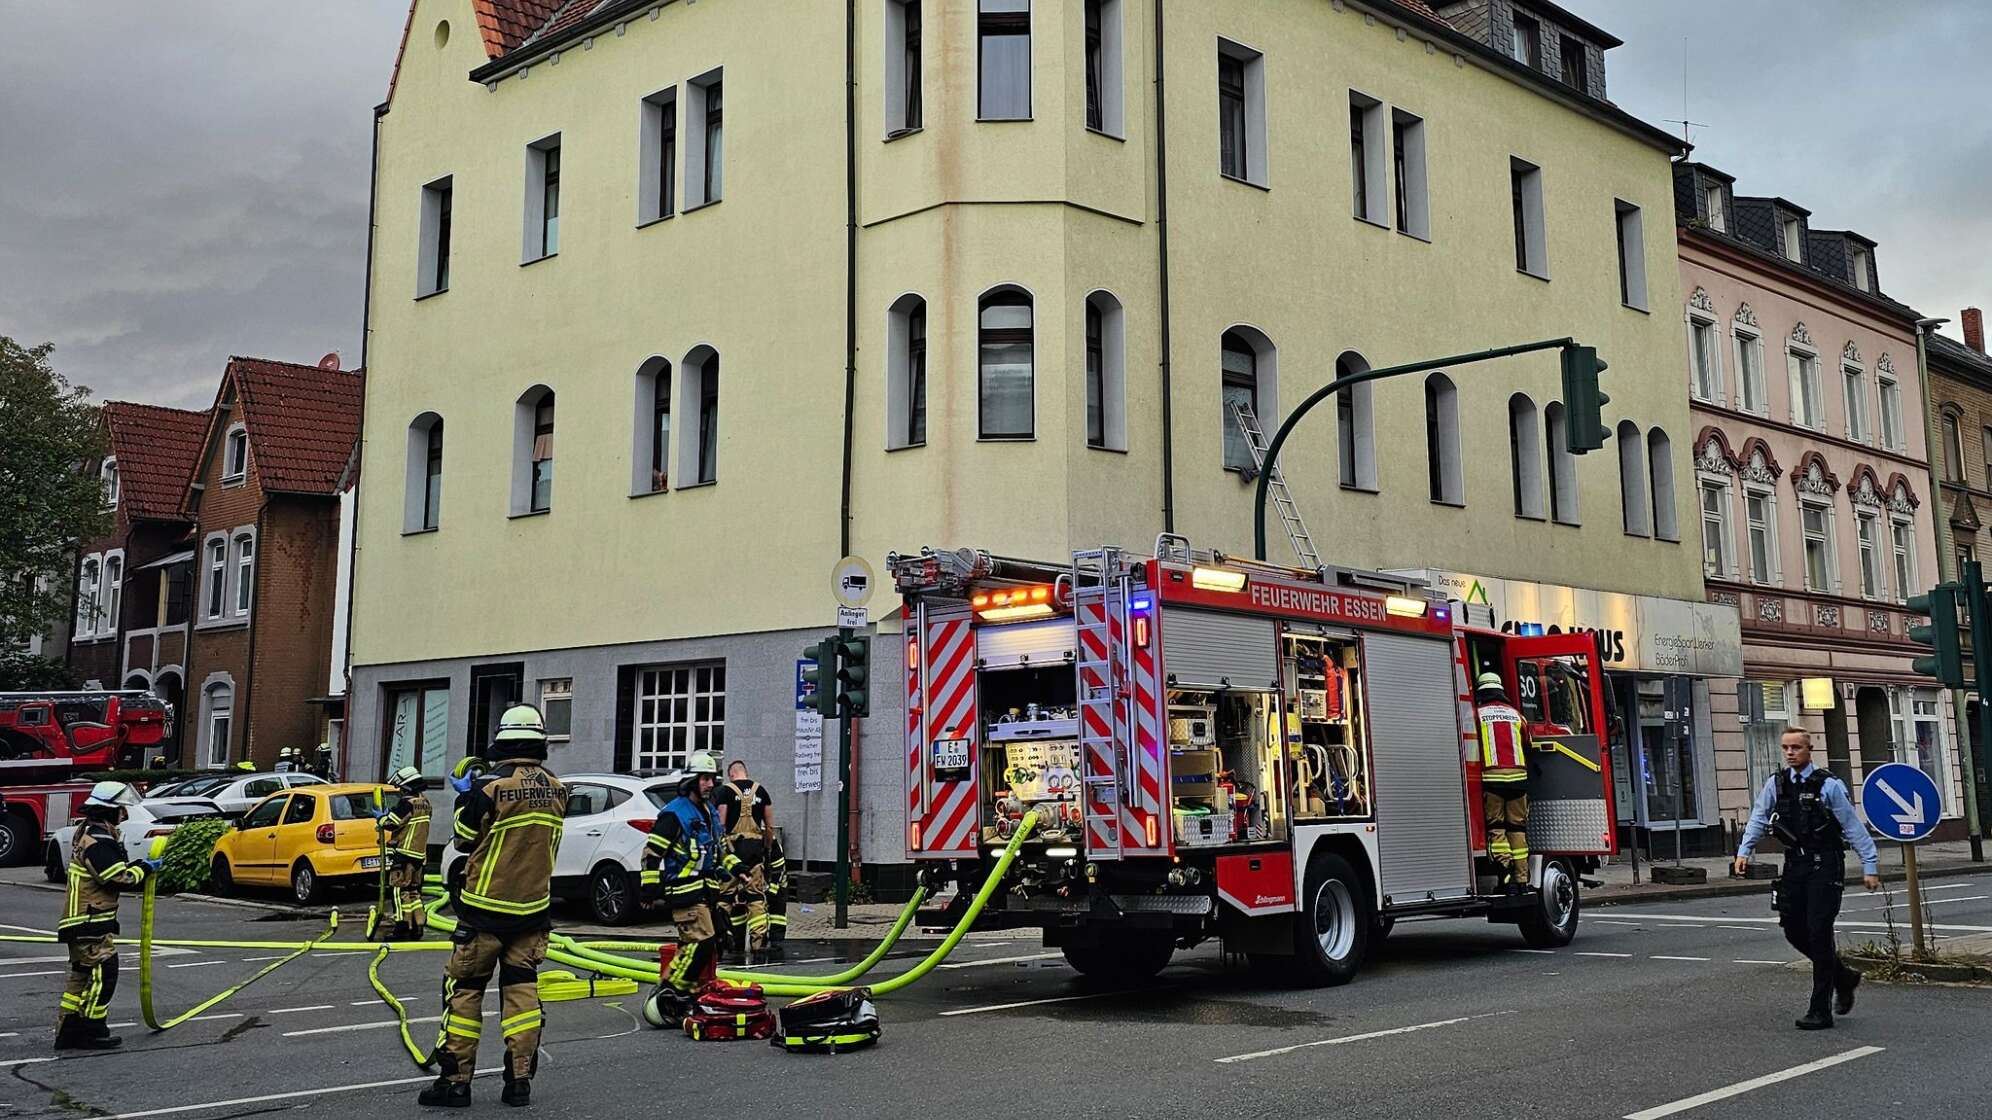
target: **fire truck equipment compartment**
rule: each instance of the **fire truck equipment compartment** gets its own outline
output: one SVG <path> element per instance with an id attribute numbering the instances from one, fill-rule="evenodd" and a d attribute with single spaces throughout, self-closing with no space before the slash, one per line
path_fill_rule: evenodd
<path id="1" fill-rule="evenodd" d="M 1433 699 L 1450 695 L 1455 686 L 1452 649 L 1447 641 L 1371 632 L 1362 638 L 1374 773 L 1382 898 L 1399 904 L 1468 897 L 1473 893 L 1472 864 L 1464 791 L 1460 779 L 1459 730 L 1454 706 Z"/>
<path id="2" fill-rule="evenodd" d="M 1271 689 L 1277 686 L 1279 674 L 1275 623 L 1270 618 L 1237 616 L 1192 609 L 1180 609 L 1169 612 L 1161 628 L 1164 671 L 1172 688 L 1215 688 Z"/>

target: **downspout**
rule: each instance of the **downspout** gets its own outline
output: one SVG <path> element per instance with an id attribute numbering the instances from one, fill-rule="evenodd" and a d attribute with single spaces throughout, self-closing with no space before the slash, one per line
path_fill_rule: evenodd
<path id="1" fill-rule="evenodd" d="M 845 108 L 846 144 L 846 362 L 844 394 L 839 532 L 839 556 L 849 555 L 851 548 L 851 539 L 854 407 L 857 349 L 857 268 L 858 218 L 856 147 L 856 0 L 846 0 L 846 85 Z"/>
<path id="2" fill-rule="evenodd" d="M 1172 392 L 1171 387 L 1171 323 L 1167 187 L 1165 55 L 1164 44 L 1164 0 L 1153 0 L 1156 177 L 1157 187 L 1156 221 L 1158 233 L 1160 340 L 1160 362 L 1162 478 L 1162 510 L 1164 531 L 1174 533 Z"/>
<path id="3" fill-rule="evenodd" d="M 348 590 L 346 606 L 346 649 L 342 668 L 345 681 L 345 703 L 340 758 L 334 762 L 334 774 L 350 778 L 354 772 L 346 763 L 353 751 L 353 720 L 352 653 L 354 646 L 354 606 L 358 584 L 359 523 L 361 472 L 365 441 L 364 422 L 369 376 L 362 379 L 360 405 L 361 421 L 352 454 L 353 490 L 352 514 L 355 524 L 348 550 Z M 379 143 L 381 122 L 387 110 L 387 102 L 374 108 L 370 160 L 369 205 L 362 316 L 362 345 L 358 367 L 363 373 L 367 370 L 370 342 L 370 318 L 377 212 Z"/>

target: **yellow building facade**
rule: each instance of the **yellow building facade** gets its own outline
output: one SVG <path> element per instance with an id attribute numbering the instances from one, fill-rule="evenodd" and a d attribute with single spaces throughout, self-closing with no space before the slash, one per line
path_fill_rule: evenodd
<path id="1" fill-rule="evenodd" d="M 351 773 L 417 761 L 433 771 L 483 734 L 507 695 L 548 701 L 567 768 L 666 766 L 697 745 L 747 757 L 778 792 L 789 787 L 793 657 L 833 617 L 827 571 L 845 550 L 872 560 L 930 543 L 1048 559 L 1108 542 L 1142 550 L 1166 527 L 1235 553 L 1250 550 L 1253 513 L 1225 396 L 1249 398 L 1268 427 L 1337 372 L 1571 335 L 1607 359 L 1605 423 L 1641 449 L 1564 458 L 1554 451 L 1558 366 L 1554 351 L 1377 383 L 1344 411 L 1328 400 L 1298 428 L 1281 462 L 1317 545 L 1329 564 L 1470 574 L 1577 589 L 1700 601 L 1679 306 L 1668 139 L 1601 100 L 1505 58 L 1415 3 L 1308 0 L 1161 5 L 1159 0 L 809 0 L 527 5 L 510 0 L 417 0 L 377 132 L 363 461 L 355 573 Z M 879 696 L 859 778 L 872 860 L 897 860 L 896 696 Z M 657 455 L 658 379 L 669 388 L 669 444 Z M 1273 519 L 1270 558 L 1293 556 Z"/>

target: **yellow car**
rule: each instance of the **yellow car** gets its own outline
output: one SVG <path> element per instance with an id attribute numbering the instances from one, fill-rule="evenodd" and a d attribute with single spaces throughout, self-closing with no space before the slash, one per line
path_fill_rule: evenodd
<path id="1" fill-rule="evenodd" d="M 380 872 L 381 848 L 374 818 L 396 798 L 392 787 L 369 783 L 306 785 L 274 793 L 249 809 L 216 843 L 211 866 L 211 884 L 216 893 L 229 894 L 236 886 L 288 887 L 297 902 L 308 903 L 319 897 L 328 882 L 374 880 Z"/>

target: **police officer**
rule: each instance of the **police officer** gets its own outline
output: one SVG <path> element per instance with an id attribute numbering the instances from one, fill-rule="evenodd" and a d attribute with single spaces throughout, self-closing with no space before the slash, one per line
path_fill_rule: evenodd
<path id="1" fill-rule="evenodd" d="M 691 754 L 678 796 L 658 815 L 646 844 L 642 882 L 646 888 L 655 887 L 672 914 L 677 933 L 677 949 L 663 977 L 662 999 L 683 1004 L 706 977 L 718 948 L 715 902 L 724 879 L 744 873 L 740 859 L 722 848 L 723 833 L 711 804 L 719 766 L 710 753 L 702 751 Z"/>
<path id="2" fill-rule="evenodd" d="M 495 969 L 501 988 L 499 1020 L 507 1054 L 501 1100 L 512 1106 L 529 1105 L 543 1018 L 537 991 L 537 968 L 545 956 L 549 922 L 550 880 L 568 795 L 565 788 L 545 765 L 546 741 L 543 717 L 533 705 L 519 704 L 505 710 L 489 751 L 490 769 L 459 780 L 454 818 L 455 846 L 468 854 L 455 869 L 451 897 L 458 924 L 446 970 L 443 1021 L 434 1056 L 442 1075 L 417 1098 L 424 1105 L 467 1108 L 482 1022 L 482 997 Z"/>
<path id="3" fill-rule="evenodd" d="M 1504 870 L 1507 887 L 1512 891 L 1528 885 L 1530 853 L 1527 838 L 1528 799 L 1524 723 L 1520 712 L 1509 703 L 1501 676 L 1493 671 L 1480 674 L 1476 688 L 1482 768 L 1481 778 L 1489 857 Z"/>
<path id="4" fill-rule="evenodd" d="M 392 893 L 389 911 L 393 919 L 386 940 L 420 940 L 426 927 L 427 913 L 422 894 L 432 807 L 422 791 L 423 777 L 419 769 L 411 765 L 398 770 L 391 780 L 400 796 L 378 821 L 386 867 L 387 884 Z"/>
<path id="5" fill-rule="evenodd" d="M 1832 1028 L 1834 1012 L 1850 1013 L 1861 974 L 1845 965 L 1838 956 L 1833 926 L 1841 905 L 1846 848 L 1851 845 L 1861 859 L 1865 889 L 1878 890 L 1876 846 L 1858 818 L 1844 782 L 1812 763 L 1810 733 L 1792 726 L 1780 735 L 1785 767 L 1768 779 L 1757 799 L 1734 861 L 1734 874 L 1743 876 L 1755 847 L 1768 829 L 1784 844 L 1786 862 L 1773 890 L 1773 904 L 1788 942 L 1812 961 L 1812 991 L 1807 1013 L 1795 1022 L 1801 1031 Z"/>
<path id="6" fill-rule="evenodd" d="M 771 929 L 769 911 L 770 845 L 774 824 L 773 800 L 767 790 L 751 779 L 745 760 L 734 760 L 727 765 L 727 781 L 714 788 L 714 805 L 730 852 L 740 860 L 743 874 L 734 878 L 723 891 L 734 947 L 745 950 L 752 959 L 768 959 Z"/>
<path id="7" fill-rule="evenodd" d="M 117 830 L 129 807 L 139 804 L 138 796 L 125 782 L 97 782 L 84 801 L 76 824 L 67 874 L 67 895 L 64 915 L 58 923 L 57 939 L 68 946 L 69 964 L 54 1049 L 108 1050 L 121 1045 L 121 1039 L 108 1033 L 108 1006 L 117 988 L 119 969 L 115 937 L 118 932 L 118 892 L 140 886 L 146 874 L 159 866 L 154 860 L 130 860 Z"/>

